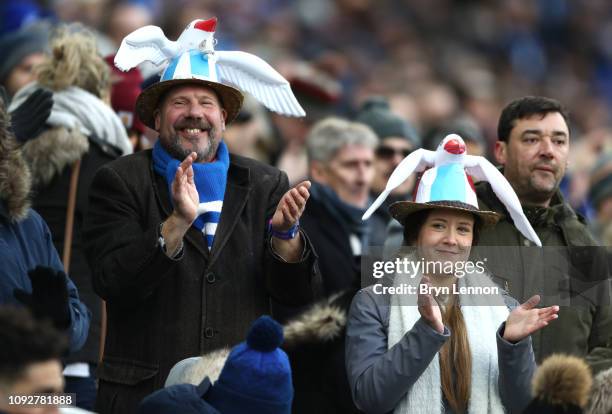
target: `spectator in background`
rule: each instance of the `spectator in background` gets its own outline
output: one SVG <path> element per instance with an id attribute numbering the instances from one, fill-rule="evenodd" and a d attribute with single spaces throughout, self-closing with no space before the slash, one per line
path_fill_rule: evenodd
<path id="1" fill-rule="evenodd" d="M 34 67 L 45 60 L 45 52 L 48 48 L 48 43 L 50 31 L 45 25 L 36 25 L 26 27 L 18 31 L 5 34 L 0 38 L 0 50 L 2 50 L 2 58 L 0 61 L 0 84 L 5 87 L 9 97 L 14 96 L 18 90 L 27 84 L 35 80 L 35 76 Z"/>
<path id="2" fill-rule="evenodd" d="M 262 316 L 253 322 L 248 332 L 246 340 L 237 345 L 230 351 L 226 351 L 218 359 L 223 359 L 221 371 L 211 373 L 209 367 L 202 366 L 203 358 L 191 358 L 178 363 L 187 362 L 194 371 L 184 377 L 185 382 L 176 382 L 146 397 L 139 406 L 139 413 L 144 414 L 196 413 L 203 414 L 209 413 L 236 414 L 250 413 L 287 414 L 292 413 L 291 405 L 293 397 L 293 388 L 291 378 L 291 367 L 284 351 L 279 348 L 283 341 L 283 331 L 281 326 L 269 316 Z M 181 377 L 183 373 L 176 372 L 177 376 Z M 184 367 L 178 366 L 177 371 Z"/>
<path id="3" fill-rule="evenodd" d="M 539 331 L 533 335 L 534 351 L 538 363 L 552 353 L 566 353 L 585 358 L 595 372 L 612 367 L 612 309 L 610 301 L 610 275 L 605 254 L 587 229 L 586 224 L 564 200 L 559 190 L 559 184 L 565 173 L 570 147 L 570 135 L 567 112 L 558 101 L 543 97 L 526 96 L 510 102 L 501 113 L 498 126 L 498 140 L 495 147 L 496 160 L 503 166 L 503 173 L 516 192 L 525 214 L 545 248 L 524 249 L 532 244 L 519 233 L 489 184 L 481 181 L 476 186 L 480 207 L 505 215 L 495 227 L 482 232 L 480 246 L 487 246 L 478 253 L 487 258 L 487 266 L 494 275 L 501 275 L 498 282 L 520 301 L 536 293 L 543 293 L 543 302 L 562 298 L 558 321 L 554 329 Z"/>
<path id="4" fill-rule="evenodd" d="M 134 152 L 146 149 L 153 147 L 148 139 L 144 134 L 146 129 L 145 125 L 140 120 L 136 111 L 136 104 L 137 98 L 142 90 L 141 85 L 143 82 L 143 78 L 138 68 L 134 68 L 124 73 L 114 65 L 114 55 L 109 55 L 105 59 L 111 70 L 110 84 L 111 82 L 110 101 L 111 105 L 121 120 L 125 127 Z"/>
<path id="5" fill-rule="evenodd" d="M 66 338 L 49 324 L 35 320 L 27 310 L 8 306 L 0 306 L 0 343 L 2 347 L 0 354 L 0 412 L 10 414 L 54 414 L 59 413 L 57 406 L 45 406 L 41 408 L 36 408 L 26 405 L 17 406 L 9 404 L 9 397 L 47 393 L 62 393 L 64 388 L 64 380 L 62 376 L 62 365 L 61 358 L 67 350 Z"/>
<path id="6" fill-rule="evenodd" d="M 319 265 L 325 290 L 327 296 L 359 285 L 359 260 L 368 243 L 369 233 L 369 224 L 360 220 L 369 203 L 370 190 L 374 176 L 374 151 L 378 144 L 376 136 L 370 128 L 362 124 L 348 121 L 338 118 L 327 118 L 314 125 L 307 139 L 307 148 L 309 164 L 309 174 L 312 179 L 311 196 L 302 217 L 301 223 L 319 252 Z"/>
<path id="7" fill-rule="evenodd" d="M 271 124 L 264 107 L 253 98 L 249 96 L 245 96 L 245 100 L 242 109 L 232 124 L 228 125 L 224 134 L 224 140 L 229 148 L 230 153 L 247 157 L 269 164 L 273 153 L 273 137 L 271 133 Z"/>
<path id="8" fill-rule="evenodd" d="M 90 315 L 85 305 L 81 302 L 76 288 L 72 282 L 65 274 L 57 252 L 52 243 L 52 236 L 44 220 L 33 210 L 29 208 L 30 178 L 29 169 L 8 127 L 8 117 L 3 104 L 0 104 L 0 243 L 3 247 L 0 251 L 0 304 L 26 304 L 38 318 L 50 318 L 56 328 L 67 334 L 71 351 L 75 352 L 82 348 L 86 340 L 90 321 Z"/>
<path id="9" fill-rule="evenodd" d="M 365 125 L 338 118 L 326 118 L 315 124 L 306 139 L 310 175 L 312 182 L 310 198 L 300 222 L 317 249 L 318 259 L 326 300 L 307 310 L 297 318 L 292 328 L 293 333 L 286 349 L 292 363 L 295 392 L 293 413 L 349 413 L 358 412 L 353 404 L 344 367 L 344 334 L 346 317 L 353 295 L 360 287 L 360 261 L 362 252 L 368 244 L 369 223 L 360 220 L 369 203 L 370 188 L 374 174 L 374 150 L 379 143 L 373 131 Z"/>
<path id="10" fill-rule="evenodd" d="M 52 54 L 37 70 L 37 82 L 21 89 L 13 99 L 13 107 L 26 99 L 42 86 L 49 88 L 54 92 L 54 105 L 46 128 L 23 145 L 22 150 L 32 172 L 32 181 L 34 193 L 33 206 L 49 225 L 55 247 L 63 257 L 64 265 L 74 279 L 82 298 L 92 313 L 92 321 L 88 341 L 80 352 L 69 357 L 65 373 L 67 380 L 67 391 L 77 393 L 77 406 L 90 410 L 94 407 L 96 391 L 94 373 L 99 357 L 102 303 L 99 297 L 93 292 L 91 270 L 84 255 L 82 229 L 88 210 L 89 187 L 98 168 L 124 154 L 132 152 L 132 147 L 120 119 L 103 100 L 108 100 L 110 91 L 110 69 L 98 53 L 93 37 L 86 31 L 71 31 L 65 27 L 51 41 Z M 72 218 L 68 213 L 70 196 L 74 196 L 74 210 Z M 71 191 L 71 179 L 76 179 L 76 187 Z M 66 227 L 72 221 L 72 227 Z M 70 244 L 65 243 L 71 237 Z"/>
<path id="11" fill-rule="evenodd" d="M 475 156 L 486 156 L 488 153 L 487 145 L 481 130 L 477 123 L 468 115 L 464 115 L 453 118 L 442 126 L 436 134 L 436 138 L 434 141 L 434 149 L 448 134 L 457 134 L 463 138 L 466 146 L 466 153 Z"/>
<path id="12" fill-rule="evenodd" d="M 589 196 L 590 201 L 595 210 L 595 220 L 590 225 L 594 235 L 602 245 L 612 247 L 612 152 L 602 155 L 596 163 L 591 172 Z"/>
<path id="13" fill-rule="evenodd" d="M 296 65 L 291 71 L 292 73 L 288 78 L 297 99 L 303 107 L 306 113 L 306 118 L 290 118 L 272 114 L 273 125 L 277 128 L 282 144 L 281 151 L 276 160 L 276 166 L 287 173 L 290 184 L 298 183 L 308 175 L 309 170 L 306 147 L 307 136 L 313 124 L 328 116 L 333 115 L 334 104 L 340 99 L 341 87 L 336 81 L 324 72 L 304 63 Z"/>
<path id="14" fill-rule="evenodd" d="M 378 135 L 379 143 L 375 151 L 374 167 L 375 171 L 371 189 L 371 195 L 374 199 L 383 191 L 391 174 L 400 162 L 413 151 L 421 147 L 421 141 L 417 132 L 411 125 L 396 114 L 392 113 L 385 98 L 381 97 L 375 97 L 367 100 L 362 106 L 356 117 L 356 121 L 369 126 Z M 396 201 L 404 201 L 409 199 L 414 183 L 415 178 L 411 177 L 395 189 L 370 219 L 371 231 L 369 241 L 369 246 L 382 246 L 385 240 L 387 226 L 391 220 L 391 216 L 388 211 L 389 205 Z"/>

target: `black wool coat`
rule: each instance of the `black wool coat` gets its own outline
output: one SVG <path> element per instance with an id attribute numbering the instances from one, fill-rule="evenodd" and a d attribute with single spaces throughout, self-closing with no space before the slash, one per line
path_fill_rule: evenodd
<path id="1" fill-rule="evenodd" d="M 184 255 L 178 260 L 172 260 L 163 253 L 158 243 L 160 225 L 173 211 L 167 182 L 153 171 L 151 150 L 124 157 L 106 165 L 98 171 L 90 191 L 90 209 L 86 224 L 86 249 L 93 271 L 94 289 L 107 301 L 108 326 L 104 359 L 98 371 L 99 385 L 97 413 L 134 413 L 142 397 L 162 387 L 170 368 L 180 360 L 243 341 L 251 322 L 262 314 L 271 313 L 280 320 L 288 315 L 273 314 L 276 309 L 288 310 L 301 307 L 315 300 L 321 279 L 316 270 L 316 256 L 306 236 L 306 249 L 300 263 L 286 263 L 271 251 L 266 223 L 272 216 L 280 199 L 288 189 L 288 177 L 277 169 L 243 157 L 231 155 L 223 207 L 213 246 L 209 253 L 204 236 L 192 226 L 184 238 Z"/>

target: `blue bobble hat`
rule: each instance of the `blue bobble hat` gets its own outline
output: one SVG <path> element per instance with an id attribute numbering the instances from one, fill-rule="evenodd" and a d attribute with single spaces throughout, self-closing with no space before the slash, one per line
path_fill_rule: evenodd
<path id="1" fill-rule="evenodd" d="M 207 401 L 223 414 L 241 414 L 246 413 L 269 414 L 290 414 L 294 391 L 291 378 L 291 371 L 288 357 L 279 347 L 283 341 L 283 331 L 281 326 L 271 318 L 267 316 L 262 316 L 253 323 L 248 334 L 246 342 L 241 343 L 232 349 L 229 356 L 219 377 L 205 397 Z"/>
<path id="2" fill-rule="evenodd" d="M 210 388 L 210 382 L 207 378 L 198 386 L 187 384 L 177 384 L 157 391 L 144 398 L 139 407 L 138 414 L 173 414 L 177 413 L 184 414 L 220 414 L 220 412 L 202 398 Z"/>

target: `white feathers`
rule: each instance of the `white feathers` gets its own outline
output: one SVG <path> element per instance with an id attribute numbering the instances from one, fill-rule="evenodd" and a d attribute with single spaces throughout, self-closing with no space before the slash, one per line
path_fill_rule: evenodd
<path id="1" fill-rule="evenodd" d="M 215 51 L 217 73 L 220 82 L 230 84 L 252 95 L 267 108 L 283 115 L 300 117 L 306 114 L 293 94 L 288 81 L 266 62 L 262 59 L 252 54 L 239 51 Z"/>
<path id="2" fill-rule="evenodd" d="M 385 189 L 363 215 L 362 220 L 368 219 L 385 200 L 392 191 L 401 184 L 414 172 L 421 172 L 434 165 L 435 152 L 423 149 L 418 149 L 410 154 L 402 160 L 392 173 L 386 185 Z"/>
<path id="3" fill-rule="evenodd" d="M 479 156 L 465 156 L 465 169 L 467 173 L 476 179 L 489 182 L 494 192 L 498 198 L 505 206 L 513 220 L 515 226 L 525 237 L 539 246 L 543 246 L 539 238 L 524 214 L 521 204 L 516 194 L 510 184 L 497 168 L 489 162 L 486 158 Z"/>
<path id="4" fill-rule="evenodd" d="M 181 49 L 179 43 L 168 40 L 161 29 L 156 26 L 145 26 L 131 33 L 124 38 L 116 55 L 114 61 L 116 66 L 123 71 L 127 71 L 146 61 L 151 62 L 156 65 L 160 65 L 180 53 Z"/>

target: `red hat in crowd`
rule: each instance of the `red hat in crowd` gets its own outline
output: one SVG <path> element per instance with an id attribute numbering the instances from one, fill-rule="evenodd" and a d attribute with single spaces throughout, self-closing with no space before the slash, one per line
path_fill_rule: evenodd
<path id="1" fill-rule="evenodd" d="M 135 110 L 137 99 L 142 90 L 141 85 L 143 81 L 143 77 L 138 68 L 134 68 L 126 72 L 119 70 L 114 64 L 114 55 L 108 55 L 105 60 L 111 68 L 111 81 L 112 85 L 111 94 L 111 106 L 117 113 L 128 130 L 132 129 L 142 134 L 145 130 L 144 125 L 139 118 Z"/>

